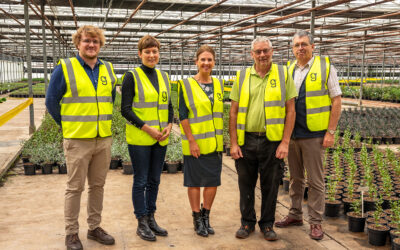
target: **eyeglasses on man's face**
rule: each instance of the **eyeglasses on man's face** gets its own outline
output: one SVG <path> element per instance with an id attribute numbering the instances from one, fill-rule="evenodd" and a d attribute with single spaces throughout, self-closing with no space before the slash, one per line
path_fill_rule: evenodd
<path id="1" fill-rule="evenodd" d="M 292 46 L 297 49 L 303 47 L 301 48 L 305 48 L 309 46 L 310 46 L 310 44 L 304 42 L 300 43 L 297 43 Z"/>
<path id="2" fill-rule="evenodd" d="M 83 39 L 82 42 L 87 44 L 94 43 L 92 44 L 97 45 L 101 42 L 99 40 L 95 39 L 91 40 L 93 39 Z"/>
<path id="3" fill-rule="evenodd" d="M 253 52 L 257 55 L 261 55 L 262 53 L 265 54 L 269 53 L 271 50 L 271 48 L 266 48 L 268 49 L 253 50 Z"/>

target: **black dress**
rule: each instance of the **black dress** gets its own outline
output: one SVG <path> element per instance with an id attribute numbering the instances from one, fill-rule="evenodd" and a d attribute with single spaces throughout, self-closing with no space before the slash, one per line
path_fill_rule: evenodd
<path id="1" fill-rule="evenodd" d="M 222 156 L 222 152 L 214 152 L 206 155 L 202 154 L 198 159 L 192 156 L 184 156 L 184 186 L 189 187 L 213 187 L 220 186 L 221 184 Z M 180 90 L 179 105 L 179 110 L 180 120 L 187 119 L 189 111 L 184 101 L 182 92 L 184 91 Z M 199 84 L 210 100 L 210 101 L 213 106 L 213 84 L 203 84 L 199 83 Z"/>

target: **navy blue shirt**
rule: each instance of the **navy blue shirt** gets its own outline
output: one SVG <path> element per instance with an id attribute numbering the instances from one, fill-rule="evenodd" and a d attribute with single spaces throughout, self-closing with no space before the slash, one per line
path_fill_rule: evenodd
<path id="1" fill-rule="evenodd" d="M 61 63 L 54 68 L 47 91 L 46 96 L 46 101 L 45 103 L 48 111 L 53 118 L 57 124 L 61 125 L 61 113 L 60 115 L 61 108 L 60 103 L 66 91 L 66 82 L 64 76 L 63 71 Z M 84 69 L 91 81 L 96 91 L 97 87 L 99 75 L 99 65 L 103 64 L 98 58 L 93 70 L 89 65 L 85 63 L 78 53 L 76 57 Z M 115 88 L 112 91 L 112 96 L 113 102 L 115 99 L 115 93 L 116 95 Z"/>
<path id="2" fill-rule="evenodd" d="M 292 138 L 296 139 L 297 138 L 311 138 L 324 137 L 326 130 L 313 132 L 308 129 L 307 122 L 306 103 L 305 101 L 306 97 L 305 84 L 306 78 L 304 78 L 300 89 L 297 97 L 295 103 L 296 116 L 294 130 L 293 128 Z M 294 79 L 295 70 L 293 73 L 293 77 Z"/>

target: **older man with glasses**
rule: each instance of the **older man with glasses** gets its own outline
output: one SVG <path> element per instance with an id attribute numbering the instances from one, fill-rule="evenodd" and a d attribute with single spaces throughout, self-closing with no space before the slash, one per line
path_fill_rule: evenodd
<path id="1" fill-rule="evenodd" d="M 293 129 L 295 116 L 294 99 L 297 95 L 292 78 L 288 73 L 286 66 L 278 65 L 272 62 L 273 49 L 270 40 L 265 37 L 259 37 L 253 40 L 251 47 L 251 55 L 254 61 L 253 66 L 237 72 L 236 82 L 233 86 L 230 97 L 232 101 L 230 113 L 230 124 L 231 154 L 235 161 L 238 174 L 238 180 L 240 195 L 241 226 L 236 233 L 236 237 L 242 239 L 246 238 L 254 231 L 257 220 L 254 207 L 255 197 L 254 192 L 259 173 L 262 198 L 261 211 L 261 216 L 258 224 L 266 240 L 278 240 L 277 236 L 273 229 L 275 215 L 277 195 L 280 181 L 283 175 L 284 159 L 287 155 L 290 137 Z"/>
<path id="2" fill-rule="evenodd" d="M 300 31 L 294 34 L 292 48 L 295 56 L 297 60 L 290 65 L 289 72 L 293 77 L 298 94 L 295 105 L 296 109 L 296 117 L 295 126 L 289 148 L 289 154 L 288 158 L 290 174 L 290 188 L 289 193 L 291 200 L 291 204 L 288 216 L 274 224 L 278 227 L 284 227 L 303 224 L 302 207 L 302 203 L 305 185 L 305 171 L 307 171 L 308 195 L 308 203 L 307 201 L 310 227 L 310 238 L 317 240 L 322 239 L 324 235 L 321 224 L 325 203 L 325 190 L 323 160 L 323 153 L 326 148 L 333 145 L 335 131 L 341 112 L 341 91 L 338 80 L 336 69 L 332 66 L 328 57 L 316 56 L 312 56 L 315 46 L 312 35 L 305 31 Z"/>

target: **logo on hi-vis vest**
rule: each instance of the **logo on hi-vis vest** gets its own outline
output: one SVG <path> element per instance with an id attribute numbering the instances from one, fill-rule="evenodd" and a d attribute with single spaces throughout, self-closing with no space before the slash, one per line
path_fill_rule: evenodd
<path id="1" fill-rule="evenodd" d="M 272 88 L 275 88 L 276 86 L 276 80 L 274 79 L 273 78 L 270 82 Z"/>
<path id="2" fill-rule="evenodd" d="M 317 77 L 317 73 L 313 73 L 309 76 L 311 77 L 311 81 L 316 81 Z"/>
<path id="3" fill-rule="evenodd" d="M 221 93 L 217 93 L 217 97 L 219 101 L 222 101 L 223 100 L 222 95 Z"/>
<path id="4" fill-rule="evenodd" d="M 167 101 L 167 93 L 168 92 L 164 91 L 162 93 L 162 101 L 165 102 Z"/>
<path id="5" fill-rule="evenodd" d="M 103 85 L 107 85 L 107 80 L 106 76 L 101 76 L 100 80 L 101 78 L 101 82 Z"/>

